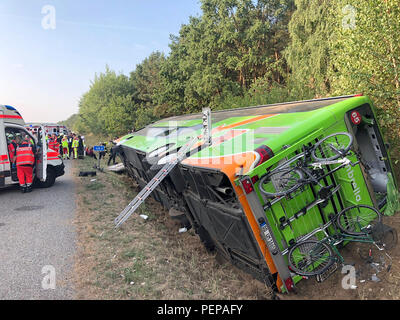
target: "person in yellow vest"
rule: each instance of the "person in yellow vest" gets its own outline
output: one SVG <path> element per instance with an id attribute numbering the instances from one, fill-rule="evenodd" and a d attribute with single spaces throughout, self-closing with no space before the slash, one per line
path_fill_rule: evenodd
<path id="1" fill-rule="evenodd" d="M 72 142 L 72 147 L 74 154 L 74 159 L 77 159 L 78 155 L 78 151 L 79 141 L 77 136 L 75 136 Z"/>
<path id="2" fill-rule="evenodd" d="M 63 159 L 69 159 L 67 160 L 71 159 L 69 157 L 69 147 L 68 138 L 67 136 L 63 136 L 61 143 L 62 144 L 63 154 Z"/>

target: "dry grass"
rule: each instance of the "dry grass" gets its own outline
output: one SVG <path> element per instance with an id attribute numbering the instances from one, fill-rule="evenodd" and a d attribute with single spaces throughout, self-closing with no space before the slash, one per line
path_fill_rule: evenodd
<path id="1" fill-rule="evenodd" d="M 118 231 L 114 227 L 113 220 L 125 207 L 138 191 L 130 179 L 125 176 L 112 173 L 98 173 L 95 182 L 91 182 L 91 178 L 78 178 L 77 217 L 75 223 L 78 236 L 78 249 L 75 268 L 76 299 L 154 299 L 176 300 L 234 299 L 253 300 L 270 298 L 270 290 L 256 280 L 229 264 L 219 265 L 212 254 L 207 253 L 197 236 L 192 231 L 182 234 L 177 233 L 179 228 L 162 207 L 151 198 L 138 210 L 150 217 L 147 221 L 134 214 Z M 79 170 L 91 170 L 94 162 L 91 158 L 75 162 L 76 177 Z"/>

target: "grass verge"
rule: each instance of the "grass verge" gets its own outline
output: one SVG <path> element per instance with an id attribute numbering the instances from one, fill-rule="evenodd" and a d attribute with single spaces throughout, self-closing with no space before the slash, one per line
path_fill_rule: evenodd
<path id="1" fill-rule="evenodd" d="M 193 231 L 182 234 L 178 233 L 179 225 L 174 222 L 163 208 L 151 198 L 139 209 L 139 214 L 134 214 L 118 231 L 114 227 L 113 220 L 137 194 L 137 188 L 127 176 L 108 172 L 102 173 L 98 172 L 96 177 L 78 177 L 78 172 L 92 170 L 96 160 L 88 158 L 74 162 L 74 172 L 77 182 L 77 212 L 75 224 L 78 238 L 78 244 L 75 268 L 76 299 L 160 299 L 167 300 L 178 299 L 189 300 L 220 299 L 227 300 L 234 299 L 253 300 L 270 298 L 270 290 L 261 283 L 229 264 L 218 264 L 214 256 L 207 252 Z M 150 219 L 144 220 L 138 216 L 142 213 L 148 215 Z"/>

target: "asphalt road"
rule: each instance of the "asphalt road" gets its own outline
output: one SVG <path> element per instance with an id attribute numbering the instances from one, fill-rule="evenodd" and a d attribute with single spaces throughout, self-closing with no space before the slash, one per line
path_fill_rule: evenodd
<path id="1" fill-rule="evenodd" d="M 75 214 L 74 183 L 71 172 L 71 164 L 66 160 L 66 175 L 57 179 L 54 187 L 47 189 L 34 189 L 33 193 L 23 194 L 17 188 L 13 188 L 0 190 L 0 299 L 47 300 L 56 300 L 72 299 L 74 292 L 72 282 L 73 261 L 76 243 L 75 231 L 72 222 Z"/>

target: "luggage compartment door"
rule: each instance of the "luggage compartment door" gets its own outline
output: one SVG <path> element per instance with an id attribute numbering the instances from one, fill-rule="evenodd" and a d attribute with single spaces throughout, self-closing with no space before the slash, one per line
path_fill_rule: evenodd
<path id="1" fill-rule="evenodd" d="M 393 173 L 388 153 L 376 119 L 371 107 L 368 103 L 351 110 L 347 114 L 347 126 L 356 139 L 354 143 L 358 152 L 363 169 L 363 172 L 370 190 L 370 194 L 376 203 L 375 205 L 380 209 L 386 204 L 388 177 L 388 173 Z"/>

